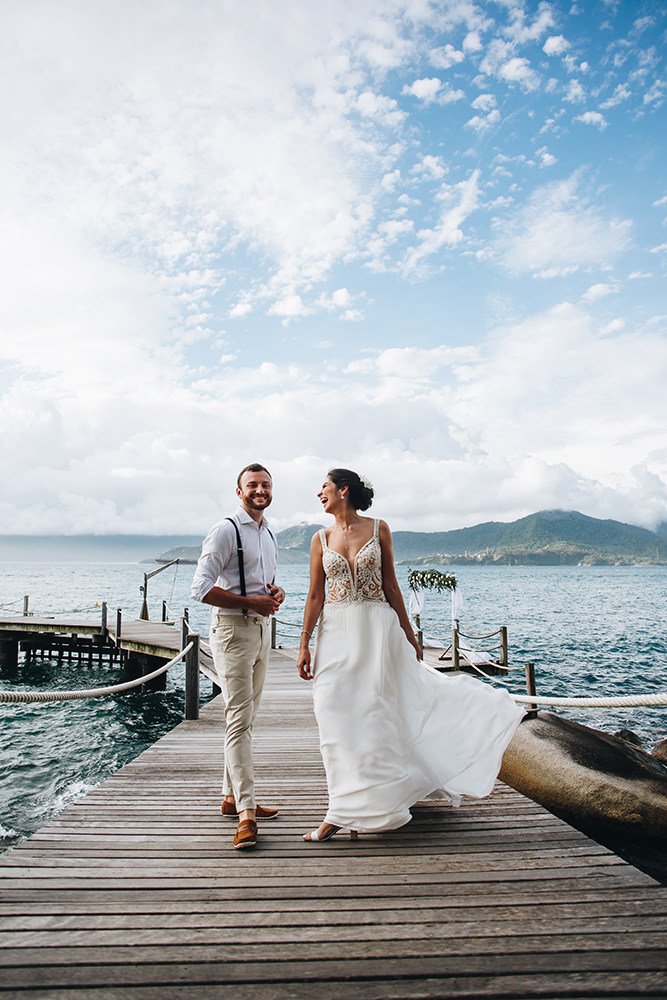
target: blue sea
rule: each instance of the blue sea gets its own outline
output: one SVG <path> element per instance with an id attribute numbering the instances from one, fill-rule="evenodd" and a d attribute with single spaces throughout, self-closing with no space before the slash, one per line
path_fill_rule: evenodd
<path id="1" fill-rule="evenodd" d="M 525 662 L 535 662 L 538 691 L 563 696 L 641 694 L 667 690 L 667 567 L 454 567 L 465 601 L 459 616 L 463 632 L 482 634 L 504 625 L 509 629 L 510 690 L 525 693 Z M 170 670 L 166 692 L 128 693 L 101 699 L 33 705 L 0 705 L 0 850 L 17 843 L 165 734 L 183 718 L 183 667 Z M 82 608 L 81 616 L 99 620 L 101 602 L 107 602 L 110 618 L 120 606 L 127 615 L 139 617 L 144 570 L 152 568 L 134 563 L 14 563 L 0 563 L 0 614 L 21 613 L 25 594 L 32 612 L 67 615 Z M 38 659 L 20 666 L 17 675 L 0 677 L 0 688 L 35 691 L 109 685 L 120 681 L 117 669 Z M 165 600 L 171 617 L 178 618 L 189 607 L 191 626 L 205 636 L 208 631 L 208 609 L 191 601 L 189 593 L 194 566 L 171 567 L 149 581 L 149 616 L 159 621 Z M 566 717 L 612 733 L 622 728 L 634 730 L 648 749 L 667 736 L 667 708 L 639 709 L 562 709 Z M 289 596 L 278 617 L 278 642 L 285 646 L 296 646 L 308 584 L 307 566 L 287 566 L 280 570 L 279 581 Z M 423 617 L 425 636 L 445 640 L 451 616 L 451 598 L 427 593 Z M 407 597 L 407 567 L 398 567 L 399 580 Z M 211 684 L 202 677 L 202 702 L 211 697 Z"/>

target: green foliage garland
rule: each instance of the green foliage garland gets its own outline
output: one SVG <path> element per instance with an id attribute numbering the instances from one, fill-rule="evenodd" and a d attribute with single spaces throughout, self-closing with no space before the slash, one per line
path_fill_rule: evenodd
<path id="1" fill-rule="evenodd" d="M 427 569 L 425 570 L 409 570 L 408 575 L 408 583 L 411 590 L 416 591 L 420 589 L 425 589 L 434 590 L 440 593 L 447 590 L 455 590 L 457 583 L 455 575 L 446 573 L 433 569 Z"/>

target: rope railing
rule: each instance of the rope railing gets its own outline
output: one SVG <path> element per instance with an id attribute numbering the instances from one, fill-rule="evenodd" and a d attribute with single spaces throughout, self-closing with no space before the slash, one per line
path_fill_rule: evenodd
<path id="1" fill-rule="evenodd" d="M 556 696 L 542 696 L 535 693 L 522 695 L 507 691 L 511 698 L 519 703 L 533 705 L 537 704 L 558 707 L 622 708 L 667 706 L 667 692 L 658 693 L 653 695 L 607 696 L 593 697 L 579 697 L 571 698 Z M 488 675 L 473 663 L 469 661 L 471 668 L 484 679 L 508 687 L 505 683 L 497 677 Z"/>
<path id="2" fill-rule="evenodd" d="M 643 695 L 620 697 L 576 698 L 554 697 L 548 696 L 544 697 L 536 694 L 524 695 L 509 694 L 518 703 L 536 704 L 567 707 L 585 707 L 598 708 L 667 706 L 667 691 L 653 695 Z"/>
<path id="3" fill-rule="evenodd" d="M 34 692 L 20 692 L 0 691 L 0 703 L 27 703 L 52 702 L 70 700 L 78 700 L 106 696 L 127 690 L 144 684 L 166 672 L 172 666 L 184 657 L 193 647 L 194 643 L 192 641 L 171 660 L 154 671 L 128 682 L 103 688 L 68 691 Z"/>

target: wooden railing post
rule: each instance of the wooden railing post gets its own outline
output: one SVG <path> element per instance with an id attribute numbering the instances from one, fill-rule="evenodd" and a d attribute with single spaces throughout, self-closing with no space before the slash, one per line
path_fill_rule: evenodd
<path id="1" fill-rule="evenodd" d="M 277 649 L 276 642 L 277 631 L 276 624 L 276 620 L 274 616 L 271 616 L 270 623 L 271 649 Z"/>
<path id="2" fill-rule="evenodd" d="M 102 602 L 101 619 L 101 626 L 102 630 L 101 637 L 101 643 L 106 644 L 108 636 L 107 617 L 107 611 L 108 611 L 106 602 Z"/>
<path id="3" fill-rule="evenodd" d="M 423 659 L 423 632 L 421 628 L 421 619 L 419 614 L 413 616 L 414 617 L 416 628 L 416 633 L 419 646 L 422 657 Z"/>
<path id="4" fill-rule="evenodd" d="M 162 621 L 163 623 L 167 621 L 167 602 L 163 600 L 162 605 Z"/>
<path id="5" fill-rule="evenodd" d="M 199 699 L 200 695 L 199 674 L 199 648 L 200 638 L 197 633 L 190 633 L 186 640 L 192 643 L 192 647 L 186 655 L 185 662 L 185 720 L 197 720 L 199 716 Z"/>
<path id="6" fill-rule="evenodd" d="M 25 595 L 23 599 L 23 616 L 28 616 L 29 612 L 29 595 Z"/>
<path id="7" fill-rule="evenodd" d="M 117 607 L 116 618 L 116 644 L 119 645 L 121 636 L 122 616 L 122 609 Z"/>
<path id="8" fill-rule="evenodd" d="M 534 663 L 528 662 L 526 665 L 526 691 L 527 695 L 536 695 L 536 687 Z M 533 718 L 537 717 L 537 704 L 528 704 L 527 709 L 526 718 Z"/>
<path id="9" fill-rule="evenodd" d="M 454 670 L 458 670 L 460 665 L 459 654 L 459 636 L 458 629 L 455 624 L 452 628 L 452 667 Z"/>
<path id="10" fill-rule="evenodd" d="M 499 662 L 501 666 L 508 666 L 508 640 L 507 627 L 501 625 L 500 629 L 501 649 L 501 654 Z"/>

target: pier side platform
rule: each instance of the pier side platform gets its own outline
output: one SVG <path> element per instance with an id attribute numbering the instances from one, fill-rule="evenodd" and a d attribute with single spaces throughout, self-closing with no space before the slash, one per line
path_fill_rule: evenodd
<path id="1" fill-rule="evenodd" d="M 220 816 L 224 721 L 220 696 L 202 709 L 200 720 L 185 722 L 0 859 L 0 997 L 99 1000 L 325 1000 L 411 1000 L 446 997 L 503 998 L 667 997 L 667 889 L 518 793 L 499 783 L 488 800 L 465 799 L 459 810 L 442 803 L 418 803 L 412 823 L 396 832 L 317 844 L 302 842 L 301 834 L 319 825 L 326 808 L 326 789 L 309 684 L 299 679 L 291 650 L 273 650 L 262 707 L 254 737 L 260 803 L 280 807 L 279 819 L 263 823 L 255 851 L 233 851 L 234 823 Z"/>

